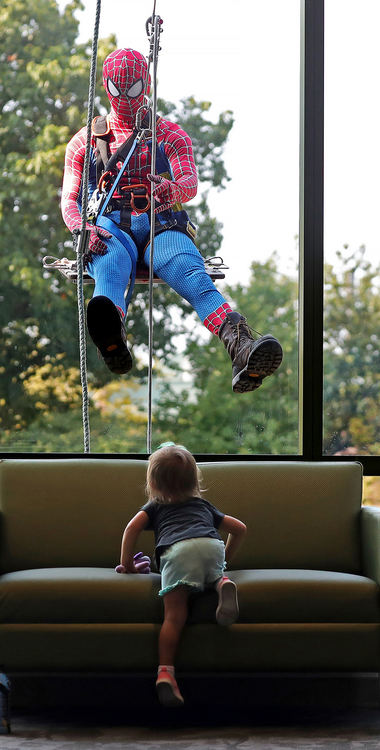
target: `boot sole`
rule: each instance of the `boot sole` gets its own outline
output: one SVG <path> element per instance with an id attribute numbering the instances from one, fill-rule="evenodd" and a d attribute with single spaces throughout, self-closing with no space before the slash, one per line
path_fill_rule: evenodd
<path id="1" fill-rule="evenodd" d="M 271 375 L 280 365 L 282 361 L 283 355 L 282 347 L 277 339 L 270 335 L 266 335 L 257 340 L 253 346 L 247 364 L 232 380 L 232 387 L 234 392 L 245 392 L 257 389 L 262 383 L 263 378 Z"/>
<path id="2" fill-rule="evenodd" d="M 184 703 L 183 699 L 176 696 L 170 683 L 162 681 L 156 685 L 157 694 L 160 704 L 166 707 L 181 707 Z"/>
<path id="3" fill-rule="evenodd" d="M 89 333 L 100 354 L 110 371 L 116 374 L 125 374 L 132 368 L 132 357 L 123 339 L 122 332 L 122 328 L 123 324 L 118 311 L 116 307 L 109 298 L 101 296 L 92 298 L 88 304 L 87 311 L 87 325 Z"/>
<path id="4" fill-rule="evenodd" d="M 231 580 L 221 585 L 219 603 L 216 612 L 216 620 L 219 625 L 226 626 L 233 624 L 238 618 L 239 614 L 239 610 L 236 585 Z"/>

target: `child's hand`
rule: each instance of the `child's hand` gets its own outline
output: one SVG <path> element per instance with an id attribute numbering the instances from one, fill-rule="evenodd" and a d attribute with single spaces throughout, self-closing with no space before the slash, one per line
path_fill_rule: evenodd
<path id="1" fill-rule="evenodd" d="M 121 564 L 115 567 L 115 572 L 123 574 L 129 572 L 147 574 L 151 572 L 151 561 L 149 556 L 145 555 L 141 552 L 139 552 L 134 555 L 133 563 L 134 562 L 134 571 L 127 571 L 125 566 Z"/>

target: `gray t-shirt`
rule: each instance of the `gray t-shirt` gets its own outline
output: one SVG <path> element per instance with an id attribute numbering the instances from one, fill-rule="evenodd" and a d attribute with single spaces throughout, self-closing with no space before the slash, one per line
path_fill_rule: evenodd
<path id="1" fill-rule="evenodd" d="M 145 528 L 154 531 L 157 563 L 159 568 L 160 557 L 164 550 L 176 542 L 191 538 L 209 537 L 216 539 L 222 539 L 217 531 L 225 515 L 209 502 L 199 497 L 193 497 L 177 503 L 163 504 L 151 500 L 140 509 L 147 513 L 149 519 Z"/>

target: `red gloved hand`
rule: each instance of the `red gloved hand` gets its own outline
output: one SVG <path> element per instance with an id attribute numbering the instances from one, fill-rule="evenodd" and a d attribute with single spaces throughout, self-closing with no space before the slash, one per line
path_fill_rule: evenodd
<path id="1" fill-rule="evenodd" d="M 105 255 L 107 252 L 107 246 L 103 239 L 110 239 L 112 235 L 108 231 L 104 229 L 90 224 L 86 224 L 86 229 L 90 229 L 91 232 L 87 251 L 83 257 L 83 264 L 85 268 L 93 259 L 93 254 L 101 255 Z"/>
<path id="2" fill-rule="evenodd" d="M 86 229 L 90 229 L 91 231 L 89 242 L 88 251 L 89 254 L 94 253 L 100 255 L 106 254 L 107 250 L 107 246 L 103 239 L 110 239 L 112 235 L 106 230 L 102 228 L 96 226 L 90 225 L 86 225 Z"/>
<path id="3" fill-rule="evenodd" d="M 175 182 L 161 176 L 149 174 L 147 176 L 150 182 L 156 185 L 153 192 L 154 198 L 159 205 L 155 208 L 155 212 L 159 213 L 166 210 L 174 205 L 175 203 L 180 201 L 180 194 L 179 189 Z"/>

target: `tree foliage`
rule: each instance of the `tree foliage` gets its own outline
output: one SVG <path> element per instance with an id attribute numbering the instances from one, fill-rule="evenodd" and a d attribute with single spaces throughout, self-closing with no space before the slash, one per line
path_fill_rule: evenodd
<path id="1" fill-rule="evenodd" d="M 338 252 L 336 266 L 327 265 L 326 269 L 325 300 L 325 353 L 324 390 L 325 412 L 325 453 L 332 454 L 346 452 L 351 453 L 378 454 L 380 446 L 380 419 L 379 406 L 380 384 L 380 314 L 379 269 L 373 268 L 365 256 L 365 246 L 350 254 L 346 246 L 344 253 Z"/>
<path id="2" fill-rule="evenodd" d="M 2 221 L 0 264 L 0 360 L 0 404 L 5 405 L 0 416 L 6 444 L 15 445 L 13 430 L 18 435 L 44 415 L 44 424 L 63 408 L 60 387 L 63 367 L 70 374 L 78 365 L 78 348 L 76 288 L 61 277 L 42 271 L 41 262 L 44 255 L 72 256 L 71 238 L 61 218 L 60 199 L 65 147 L 71 136 L 85 124 L 86 117 L 91 46 L 77 43 L 78 23 L 73 12 L 83 7 L 79 0 L 70 1 L 61 13 L 55 0 L 31 0 L 30 4 L 19 0 L 5 0 L 0 10 L 0 105 L 2 112 L 1 134 L 2 180 L 0 184 L 0 214 Z M 184 125 L 200 150 L 198 164 L 201 177 L 206 180 L 205 187 L 222 187 L 227 178 L 221 155 L 224 142 L 232 125 L 232 113 L 222 113 L 215 124 L 206 118 L 210 105 L 190 98 L 177 105 L 160 101 L 161 110 Z M 175 354 L 174 336 L 184 329 L 182 321 L 188 307 L 175 293 L 162 286 L 155 289 L 155 350 L 158 357 L 165 359 Z M 146 348 L 148 304 L 147 291 L 137 287 L 128 320 L 129 338 L 138 355 L 133 377 L 144 380 L 147 368 L 139 355 L 139 348 Z M 200 226 L 200 248 L 210 247 L 215 252 L 221 242 L 220 225 L 209 215 L 205 193 L 193 211 Z M 108 100 L 101 84 L 101 66 L 104 58 L 117 44 L 114 36 L 99 41 L 99 48 L 95 114 L 106 111 Z M 112 375 L 99 363 L 94 346 L 88 345 L 88 365 L 90 386 L 94 392 L 112 381 Z M 77 385 L 72 383 L 72 407 L 77 403 Z M 167 312 L 179 309 L 175 319 Z M 65 388 L 72 381 L 69 376 Z"/>
<path id="3" fill-rule="evenodd" d="M 0 446 L 3 451 L 50 452 L 81 452 L 83 448 L 78 360 L 76 288 L 61 277 L 40 270 L 43 255 L 71 255 L 71 239 L 63 223 L 59 207 L 65 147 L 71 136 L 84 125 L 87 106 L 90 44 L 77 44 L 78 22 L 72 14 L 82 6 L 79 0 L 72 0 L 60 14 L 56 0 L 4 0 L 0 10 L 0 82 L 2 179 L 0 185 L 1 248 L 0 257 Z M 169 439 L 180 442 L 196 453 L 246 454 L 298 454 L 298 372 L 297 281 L 279 272 L 275 253 L 270 259 L 252 262 L 250 277 L 235 285 L 219 286 L 233 307 L 243 313 L 257 332 L 273 332 L 284 347 L 284 360 L 279 370 L 254 393 L 237 395 L 231 392 L 231 362 L 220 341 L 205 331 L 187 303 L 163 284 L 154 289 L 154 349 L 155 355 L 153 444 Z M 380 318 L 379 272 L 366 261 L 364 247 L 351 254 L 346 247 L 327 268 L 325 294 L 324 453 L 378 453 L 380 446 L 379 394 Z M 115 379 L 98 359 L 91 342 L 88 347 L 88 362 L 92 451 L 102 453 L 137 453 L 146 451 L 146 386 L 148 289 L 136 287 L 128 318 L 128 337 L 134 348 L 135 365 L 132 377 Z M 222 112 L 215 123 L 209 118 L 210 102 L 197 102 L 191 95 L 178 104 L 159 101 L 159 111 L 183 125 L 193 140 L 201 186 L 198 201 L 188 208 L 198 228 L 197 244 L 203 256 L 217 255 L 222 241 L 222 224 L 209 214 L 208 190 L 225 188 L 229 180 L 223 161 L 223 148 L 233 123 L 232 112 Z M 105 56 L 117 45 L 115 37 L 100 40 L 95 112 L 102 113 L 109 104 L 101 84 L 100 66 Z"/>

